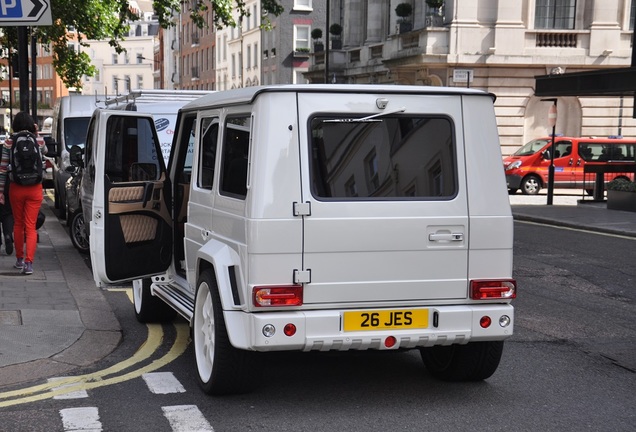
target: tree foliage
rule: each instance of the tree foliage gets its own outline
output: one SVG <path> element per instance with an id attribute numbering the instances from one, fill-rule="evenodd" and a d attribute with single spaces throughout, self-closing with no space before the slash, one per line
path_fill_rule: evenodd
<path id="1" fill-rule="evenodd" d="M 117 53 L 124 51 L 120 43 L 128 36 L 129 27 L 128 22 L 139 19 L 129 7 L 127 0 L 51 0 L 52 26 L 38 27 L 31 29 L 39 42 L 51 51 L 55 70 L 67 87 L 82 88 L 82 76 L 94 76 L 96 72 L 89 56 L 82 50 L 69 50 L 69 42 L 76 38 L 74 43 L 87 47 L 87 40 L 107 40 Z M 237 25 L 237 19 L 251 15 L 244 0 L 153 0 L 153 8 L 161 26 L 167 28 L 176 25 L 174 17 L 186 7 L 194 23 L 201 28 L 209 26 L 220 28 Z M 1 29 L 0 44 L 4 47 L 17 47 L 17 27 L 6 27 Z M 261 0 L 263 14 L 271 13 L 277 16 L 284 10 L 277 0 Z M 212 22 L 205 22 L 208 11 L 212 12 Z M 265 27 L 270 22 L 264 19 Z M 69 29 L 76 30 L 69 33 Z"/>

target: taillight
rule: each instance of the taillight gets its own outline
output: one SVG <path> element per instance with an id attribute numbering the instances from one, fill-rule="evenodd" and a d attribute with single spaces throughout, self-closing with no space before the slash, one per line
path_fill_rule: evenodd
<path id="1" fill-rule="evenodd" d="M 512 279 L 505 280 L 472 280 L 470 283 L 470 295 L 473 300 L 487 300 L 508 299 L 512 299 L 516 298 L 516 281 Z"/>
<path id="2" fill-rule="evenodd" d="M 278 286 L 256 287 L 253 288 L 253 302 L 255 306 L 260 307 L 291 306 L 300 306 L 303 302 L 303 289 L 302 285 L 292 285 L 288 286 Z"/>

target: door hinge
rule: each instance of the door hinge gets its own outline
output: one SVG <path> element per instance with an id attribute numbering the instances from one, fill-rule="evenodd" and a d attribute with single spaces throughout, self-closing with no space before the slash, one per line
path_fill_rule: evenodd
<path id="1" fill-rule="evenodd" d="M 310 216 L 311 214 L 311 203 L 309 202 L 300 203 L 298 202 L 294 202 L 293 205 L 293 215 L 296 216 Z"/>
<path id="2" fill-rule="evenodd" d="M 303 270 L 294 269 L 293 276 L 293 284 L 307 283 L 311 283 L 311 269 Z"/>

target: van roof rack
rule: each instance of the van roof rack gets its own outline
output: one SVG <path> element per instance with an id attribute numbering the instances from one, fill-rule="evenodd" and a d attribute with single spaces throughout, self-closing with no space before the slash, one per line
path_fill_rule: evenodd
<path id="1" fill-rule="evenodd" d="M 159 89 L 149 90 L 138 89 L 132 91 L 127 94 L 108 99 L 106 101 L 106 106 L 113 105 L 126 104 L 140 102 L 144 103 L 161 102 L 166 102 L 166 97 L 170 101 L 189 101 L 194 100 L 202 96 L 212 93 L 212 91 L 184 90 L 163 90 Z"/>

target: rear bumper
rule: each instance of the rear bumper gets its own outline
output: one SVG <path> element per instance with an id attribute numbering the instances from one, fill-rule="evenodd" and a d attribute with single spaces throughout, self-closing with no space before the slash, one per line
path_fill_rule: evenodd
<path id="1" fill-rule="evenodd" d="M 247 313 L 239 311 L 225 311 L 226 323 L 231 342 L 236 348 L 260 351 L 276 351 L 289 350 L 310 351 L 386 349 L 412 348 L 439 345 L 464 344 L 469 342 L 503 340 L 512 336 L 514 323 L 514 308 L 510 305 L 489 305 L 429 307 L 429 328 L 408 330 L 377 330 L 346 332 L 342 331 L 342 321 L 343 311 L 336 310 L 285 312 Z M 282 330 L 289 323 L 296 325 L 296 333 L 292 336 L 286 336 Z M 275 334 L 268 338 L 263 335 L 264 325 L 273 325 L 276 329 Z M 488 328 L 481 328 L 480 319 L 484 316 L 489 316 L 492 322 Z M 389 348 L 385 347 L 385 339 L 392 335 L 396 340 L 396 344 Z M 510 323 L 505 328 L 499 324 L 500 318 L 505 315 L 509 317 Z M 437 313 L 437 328 L 433 324 L 433 316 Z"/>

